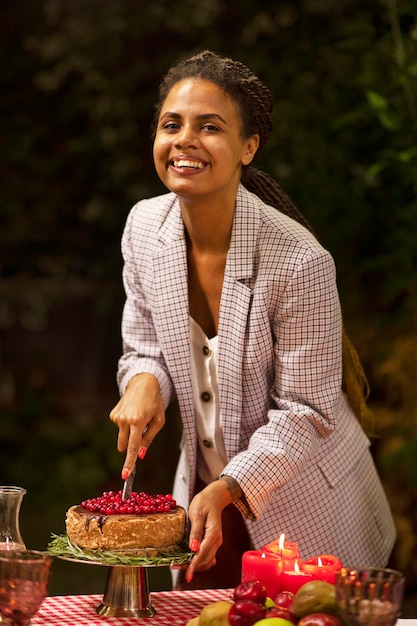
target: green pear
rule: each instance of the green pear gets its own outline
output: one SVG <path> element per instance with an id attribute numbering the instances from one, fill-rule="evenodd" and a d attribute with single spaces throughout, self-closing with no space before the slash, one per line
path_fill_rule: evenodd
<path id="1" fill-rule="evenodd" d="M 299 619 L 311 613 L 323 613 L 336 615 L 338 610 L 336 595 L 336 589 L 335 585 L 329 583 L 321 580 L 313 580 L 306 583 L 299 589 L 295 595 L 292 611 Z"/>
<path id="2" fill-rule="evenodd" d="M 225 600 L 219 600 L 221 601 L 216 601 L 207 605 L 201 610 L 199 618 L 199 626 L 229 626 L 228 614 L 233 603 Z"/>

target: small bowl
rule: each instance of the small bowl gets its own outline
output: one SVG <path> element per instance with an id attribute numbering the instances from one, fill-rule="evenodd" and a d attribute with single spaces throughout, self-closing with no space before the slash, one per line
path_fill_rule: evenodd
<path id="1" fill-rule="evenodd" d="M 372 567 L 354 568 L 343 567 L 337 572 L 336 583 L 336 595 L 340 617 L 346 626 L 394 626 L 399 616 L 403 597 L 405 578 L 402 573 L 396 570 Z"/>

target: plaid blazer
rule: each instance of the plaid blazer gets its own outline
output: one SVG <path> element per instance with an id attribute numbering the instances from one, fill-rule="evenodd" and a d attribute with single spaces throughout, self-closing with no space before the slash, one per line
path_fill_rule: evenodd
<path id="1" fill-rule="evenodd" d="M 341 387 L 342 368 L 341 347 L 342 324 L 334 263 L 331 256 L 304 227 L 263 202 L 240 185 L 238 190 L 232 236 L 227 260 L 220 308 L 218 374 L 221 411 L 228 464 L 223 471 L 241 484 L 246 500 L 238 503 L 255 547 L 259 547 L 285 533 L 289 541 L 297 541 L 304 559 L 324 552 L 336 554 L 345 564 L 385 566 L 396 536 L 389 507 L 371 457 L 368 440 L 350 408 Z M 119 362 L 118 381 L 122 394 L 131 376 L 146 371 L 157 376 L 166 407 L 176 396 L 183 425 L 182 449 L 175 479 L 174 496 L 186 509 L 194 489 L 197 447 L 192 394 L 191 377 L 186 245 L 178 198 L 171 193 L 136 203 L 128 217 L 122 239 L 126 301 L 122 320 L 123 354 Z"/>

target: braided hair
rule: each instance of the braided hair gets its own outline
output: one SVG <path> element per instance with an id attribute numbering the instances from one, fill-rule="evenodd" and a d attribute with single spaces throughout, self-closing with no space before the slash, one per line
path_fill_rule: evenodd
<path id="1" fill-rule="evenodd" d="M 156 127 L 162 105 L 174 85 L 185 79 L 197 79 L 210 81 L 215 84 L 233 99 L 238 107 L 242 122 L 242 135 L 247 138 L 254 134 L 259 133 L 260 141 L 258 151 L 262 150 L 272 131 L 273 126 L 272 113 L 274 104 L 271 92 L 243 63 L 219 55 L 211 51 L 204 51 L 171 67 L 159 85 L 159 99 L 155 108 L 154 131 Z"/>
<path id="2" fill-rule="evenodd" d="M 263 149 L 271 134 L 273 127 L 272 113 L 274 104 L 271 92 L 248 67 L 236 60 L 222 56 L 212 51 L 206 50 L 190 58 L 181 61 L 169 69 L 159 86 L 159 98 L 155 108 L 155 114 L 153 124 L 153 133 L 155 134 L 162 105 L 172 88 L 179 82 L 186 79 L 197 79 L 210 81 L 215 84 L 233 99 L 238 108 L 242 123 L 242 137 L 247 138 L 255 134 L 259 134 L 259 144 L 257 155 Z M 342 345 L 343 357 L 343 377 L 342 384 L 354 413 L 367 429 L 371 430 L 371 415 L 366 403 L 369 392 L 369 386 L 358 355 L 346 332 L 343 327 Z M 265 203 L 275 208 L 301 224 L 316 236 L 310 224 L 286 193 L 274 179 L 264 172 L 250 165 L 242 167 L 241 183 L 251 192 L 255 194 Z"/>

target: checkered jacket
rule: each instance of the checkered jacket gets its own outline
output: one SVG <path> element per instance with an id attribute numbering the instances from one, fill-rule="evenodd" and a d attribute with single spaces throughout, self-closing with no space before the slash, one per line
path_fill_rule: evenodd
<path id="1" fill-rule="evenodd" d="M 231 242 L 227 259 L 220 307 L 218 357 L 219 392 L 228 464 L 223 472 L 235 478 L 243 489 L 246 502 L 238 502 L 255 547 L 259 547 L 285 533 L 289 540 L 298 542 L 304 559 L 322 553 L 334 553 L 347 565 L 385 565 L 393 545 L 395 532 L 390 510 L 372 460 L 368 440 L 351 410 L 341 389 L 342 366 L 341 349 L 342 322 L 333 258 L 303 226 L 266 204 L 239 185 Z M 124 351 L 119 363 L 118 380 L 122 394 L 131 376 L 146 371 L 156 375 L 167 407 L 176 396 L 183 425 L 182 451 L 175 479 L 174 496 L 186 509 L 194 489 L 197 447 L 191 380 L 186 240 L 177 197 L 170 193 L 136 203 L 128 217 L 122 241 L 126 298 L 122 324 Z"/>

